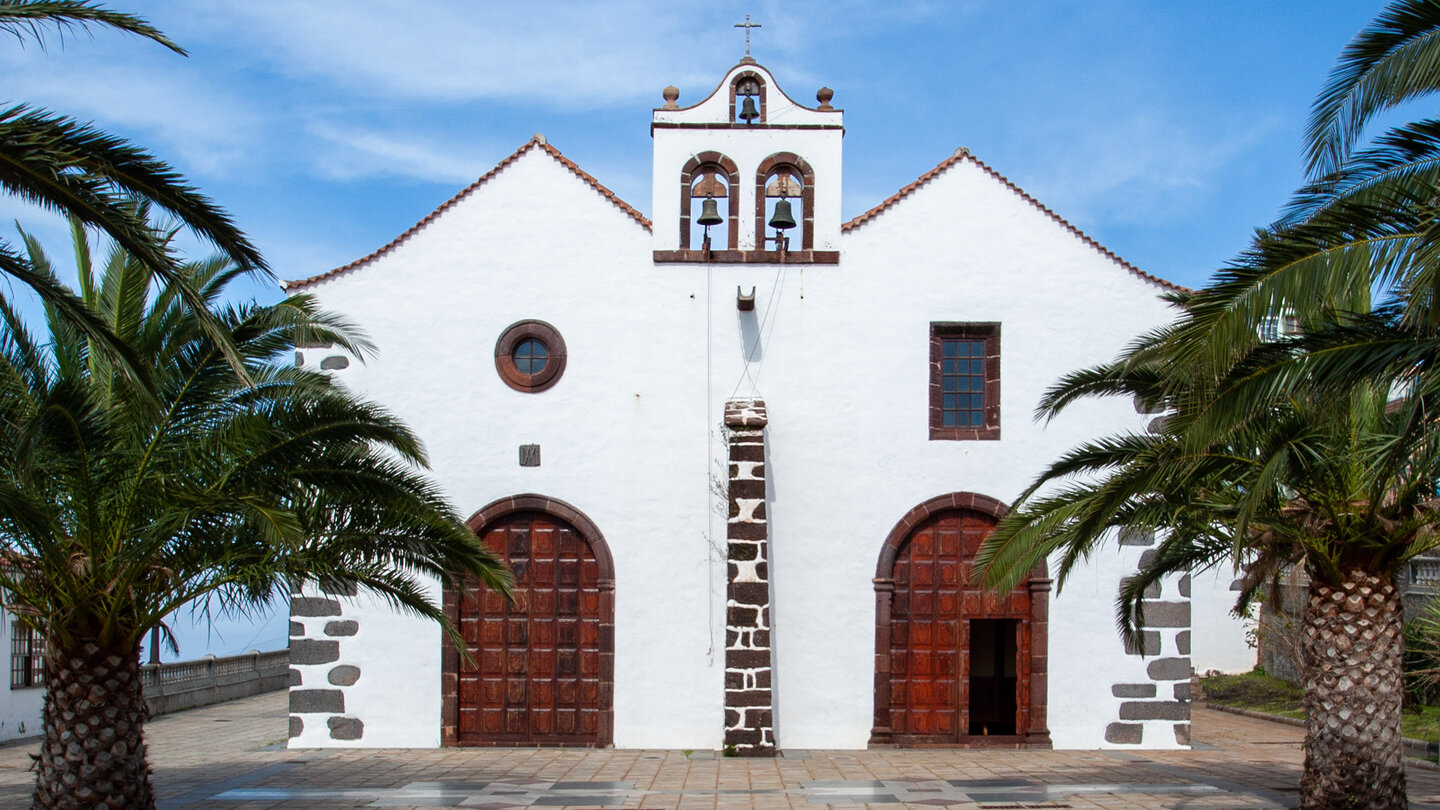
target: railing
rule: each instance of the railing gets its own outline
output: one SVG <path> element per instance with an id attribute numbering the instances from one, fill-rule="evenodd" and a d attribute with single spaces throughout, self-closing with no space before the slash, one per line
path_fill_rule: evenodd
<path id="1" fill-rule="evenodd" d="M 1408 584 L 1428 587 L 1433 589 L 1440 585 L 1440 559 L 1425 557 L 1412 559 L 1408 564 L 1408 570 L 1405 579 Z"/>
<path id="2" fill-rule="evenodd" d="M 224 657 L 207 656 L 197 660 L 155 665 L 141 665 L 142 688 L 152 716 L 286 688 L 289 683 L 289 650 L 260 653 L 255 651 L 240 655 Z"/>

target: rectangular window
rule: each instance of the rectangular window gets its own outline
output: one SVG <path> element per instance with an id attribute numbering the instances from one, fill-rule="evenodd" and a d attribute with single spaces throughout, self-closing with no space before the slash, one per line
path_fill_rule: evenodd
<path id="1" fill-rule="evenodd" d="M 1274 342 L 1298 332 L 1298 318 L 1290 314 L 1281 315 L 1273 314 L 1264 317 L 1257 329 L 1261 342 Z"/>
<path id="2" fill-rule="evenodd" d="M 930 386 L 929 409 L 930 439 L 935 440 L 996 440 L 1000 438 L 1000 323 L 932 323 L 930 333 Z"/>
<path id="3" fill-rule="evenodd" d="M 11 689 L 36 687 L 44 686 L 45 643 L 43 638 L 21 622 L 12 621 L 12 648 Z"/>

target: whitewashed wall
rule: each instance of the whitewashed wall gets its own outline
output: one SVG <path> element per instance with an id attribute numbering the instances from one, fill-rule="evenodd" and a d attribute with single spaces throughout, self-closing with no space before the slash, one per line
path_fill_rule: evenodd
<path id="1" fill-rule="evenodd" d="M 959 163 L 870 222 L 846 234 L 838 267 L 715 267 L 715 388 L 731 389 L 742 376 L 733 287 L 757 285 L 757 317 L 765 323 L 756 393 L 743 381 L 739 391 L 764 396 L 770 416 L 777 725 L 780 747 L 864 747 L 870 730 L 873 705 L 874 602 L 872 580 L 884 537 L 909 509 L 938 494 L 968 490 L 1009 503 L 1061 452 L 1089 437 L 1145 422 L 1127 401 L 1076 404 L 1047 428 L 1031 419 L 1041 393 L 1065 372 L 1112 358 L 1137 334 L 1169 318 L 1157 285 L 1138 278 L 1089 246 L 969 162 Z M 1097 746 L 1116 715 L 1110 686 L 1130 677 L 1139 659 L 1124 656 L 1113 630 L 1113 604 L 1120 578 L 1135 570 L 1129 562 L 1107 554 L 1050 605 L 1050 727 L 1056 747 Z M 928 439 L 929 325 L 933 321 L 1001 321 L 1001 441 L 932 441 Z M 1116 656 L 1094 654 L 1111 647 Z"/>
<path id="2" fill-rule="evenodd" d="M 9 690 L 8 685 L 0 685 L 0 742 L 41 735 L 42 731 L 42 714 L 45 690 L 39 687 Z M 0 646 L 6 652 L 8 665 L 8 654 L 12 647 L 12 616 L 7 612 L 0 610 Z"/>
<path id="3" fill-rule="evenodd" d="M 325 307 L 345 313 L 366 330 L 381 350 L 377 360 L 338 372 L 347 384 L 392 407 L 422 437 L 447 496 L 467 515 L 502 497 L 529 491 L 564 500 L 591 517 L 608 542 L 616 563 L 615 745 L 622 747 L 718 747 L 721 733 L 723 631 L 712 647 L 712 630 L 723 625 L 723 563 L 712 563 L 705 533 L 709 506 L 703 277 L 653 265 L 649 234 L 637 222 L 539 148 L 532 148 L 483 187 L 376 263 L 311 288 Z M 381 667 L 373 679 L 367 670 L 352 688 L 367 728 L 356 746 L 437 745 L 440 719 L 439 633 L 416 620 L 390 617 L 384 608 L 354 608 L 363 630 L 343 645 L 344 657 Z M 526 318 L 544 319 L 561 331 L 569 359 L 561 381 L 540 395 L 516 392 L 499 380 L 493 361 L 494 343 L 506 326 Z M 542 466 L 518 467 L 518 445 L 541 444 Z M 371 718 L 369 713 L 401 693 L 404 707 Z M 334 743 L 308 725 L 299 745 Z M 365 629 L 383 621 L 385 633 Z M 306 363 L 325 353 L 310 351 Z"/>
<path id="4" fill-rule="evenodd" d="M 1046 428 L 1030 418 L 1042 391 L 1065 372 L 1111 358 L 1135 336 L 1169 318 L 1157 284 L 1141 279 L 1058 224 L 969 161 L 962 161 L 870 222 L 838 239 L 840 265 L 655 265 L 649 252 L 679 226 L 658 210 L 655 236 L 540 149 L 532 147 L 478 190 L 384 257 L 309 288 L 324 306 L 352 317 L 381 347 L 378 360 L 336 372 L 349 385 L 390 406 L 422 436 L 447 494 L 466 515 L 503 496 L 531 492 L 566 500 L 591 518 L 607 539 L 616 563 L 615 746 L 717 749 L 722 739 L 725 565 L 716 553 L 726 534 L 709 481 L 725 467 L 716 434 L 725 399 L 760 395 L 768 405 L 776 718 L 781 748 L 861 748 L 871 727 L 875 617 L 872 578 L 884 538 L 906 511 L 937 494 L 968 490 L 1009 503 L 1047 462 L 1088 437 L 1145 423 L 1128 402 L 1082 402 Z M 1056 747 L 1100 747 L 1121 703 L 1112 686 L 1145 680 L 1149 660 L 1125 655 L 1113 628 L 1113 604 L 1120 580 L 1134 571 L 1140 548 L 1102 553 L 1051 602 L 1049 724 Z M 324 722 L 306 722 L 294 745 L 435 746 L 440 738 L 439 631 L 360 598 L 343 607 L 361 629 L 341 643 L 342 661 L 362 671 L 346 692 L 346 712 L 364 720 L 364 736 L 354 741 L 330 740 Z M 1002 322 L 1002 441 L 928 440 L 928 340 L 931 321 Z M 569 359 L 563 378 L 548 392 L 524 395 L 505 386 L 494 371 L 493 344 L 505 326 L 527 317 L 549 321 L 564 335 Z M 673 148 L 657 134 L 657 180 L 657 201 L 674 190 L 680 164 L 701 147 Z M 838 136 L 832 153 L 798 151 L 823 174 L 816 187 L 840 189 Z M 1168 723 L 1146 723 L 1145 746 L 1175 747 Z M 517 447 L 541 444 L 542 466 L 519 468 Z M 736 312 L 735 287 L 757 290 L 755 312 Z M 318 666 L 300 671 L 306 686 L 326 677 Z M 1176 632 L 1166 633 L 1161 656 L 1175 656 Z M 304 362 L 315 365 L 326 351 L 310 350 Z M 757 156 L 776 144 L 751 144 Z"/>
<path id="5" fill-rule="evenodd" d="M 1240 575 L 1226 563 L 1214 568 L 1194 575 L 1194 591 L 1192 595 L 1194 610 L 1192 619 L 1194 646 L 1192 655 L 1196 671 L 1202 673 L 1212 670 L 1228 673 L 1248 672 L 1257 664 L 1257 650 L 1250 642 L 1249 632 L 1255 627 L 1255 620 L 1236 616 L 1231 612 L 1238 592 L 1231 586 Z"/>

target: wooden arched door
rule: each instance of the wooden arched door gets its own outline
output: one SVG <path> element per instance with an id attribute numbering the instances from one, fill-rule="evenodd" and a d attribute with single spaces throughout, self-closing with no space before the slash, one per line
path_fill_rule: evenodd
<path id="1" fill-rule="evenodd" d="M 877 576 L 876 714 L 871 743 L 919 746 L 1049 747 L 1046 725 L 1046 635 L 1049 580 L 1041 570 L 1011 591 L 1002 595 L 986 589 L 973 574 L 972 565 L 977 550 L 1006 509 L 998 501 L 969 493 L 943 496 L 911 511 L 888 539 Z"/>
<path id="2" fill-rule="evenodd" d="M 474 664 L 460 662 L 457 652 L 447 649 L 454 681 L 453 712 L 447 704 L 445 742 L 452 745 L 601 746 L 612 743 L 613 665 L 613 569 L 602 537 L 579 511 L 549 499 L 532 496 L 505 500 L 501 509 L 482 510 L 470 523 L 482 541 L 508 563 L 515 580 L 514 602 L 473 586 L 447 600 Z"/>

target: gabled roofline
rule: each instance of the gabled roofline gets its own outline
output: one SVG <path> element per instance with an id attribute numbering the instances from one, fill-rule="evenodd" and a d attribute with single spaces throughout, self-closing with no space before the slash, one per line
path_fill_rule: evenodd
<path id="1" fill-rule="evenodd" d="M 456 194 L 418 222 L 385 245 L 371 253 L 346 265 L 304 279 L 280 282 L 282 289 L 288 292 L 297 290 L 361 267 L 390 252 L 483 185 L 531 149 L 541 149 L 631 217 L 647 231 L 652 229 L 651 221 L 609 189 L 548 143 L 543 135 L 537 134 L 485 174 Z"/>
<path id="2" fill-rule="evenodd" d="M 947 170 L 963 161 L 968 161 L 1012 191 L 1025 201 L 1098 251 L 1141 279 L 1173 291 L 1190 292 L 1189 288 L 1179 285 L 1143 271 L 1100 243 L 1025 191 L 1012 181 L 972 154 L 962 146 L 951 156 L 879 204 L 842 225 L 842 233 L 858 229 Z"/>

